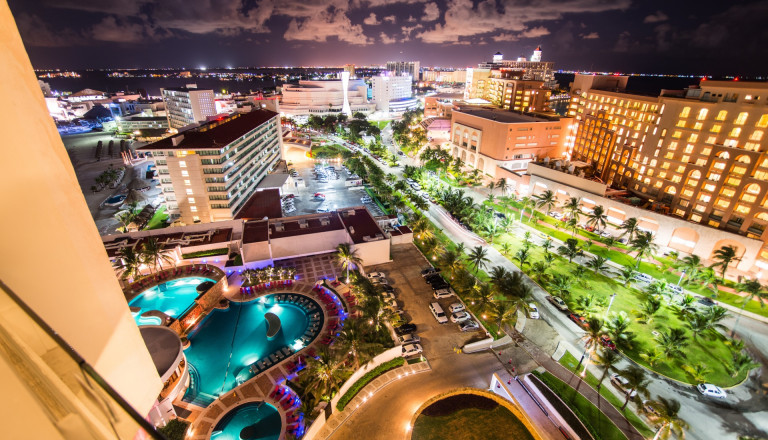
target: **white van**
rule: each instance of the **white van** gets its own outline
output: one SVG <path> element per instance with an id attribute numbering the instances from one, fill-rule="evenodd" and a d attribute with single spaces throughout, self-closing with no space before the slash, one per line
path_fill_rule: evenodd
<path id="1" fill-rule="evenodd" d="M 441 306 L 436 302 L 432 302 L 429 307 L 431 312 L 437 321 L 441 324 L 447 323 L 448 319 L 443 310 Z"/>

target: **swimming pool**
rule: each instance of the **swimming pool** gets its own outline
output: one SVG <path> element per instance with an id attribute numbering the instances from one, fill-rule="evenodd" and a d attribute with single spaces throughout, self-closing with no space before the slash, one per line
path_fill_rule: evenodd
<path id="1" fill-rule="evenodd" d="M 158 310 L 173 318 L 177 318 L 183 314 L 194 302 L 198 295 L 196 287 L 204 281 L 215 281 L 211 279 L 203 277 L 187 277 L 169 281 L 158 285 L 143 292 L 129 302 L 129 306 L 141 309 L 133 315 L 138 325 L 147 325 L 146 318 L 142 318 L 141 315 L 150 310 Z M 156 319 L 149 322 L 155 323 Z"/>
<path id="2" fill-rule="evenodd" d="M 299 295 L 285 294 L 272 294 L 247 303 L 230 303 L 228 310 L 215 309 L 189 336 L 190 346 L 185 353 L 190 372 L 190 383 L 183 400 L 202 406 L 207 406 L 220 396 L 256 374 L 269 368 L 287 356 L 312 342 L 323 326 L 322 310 L 315 300 Z M 279 318 L 281 326 L 274 337 L 267 338 L 268 323 L 265 317 L 265 313 L 273 313 Z"/>
<path id="3" fill-rule="evenodd" d="M 277 409 L 273 406 L 264 402 L 253 402 L 244 404 L 225 415 L 217 424 L 210 439 L 223 440 L 278 440 L 281 431 L 282 423 L 281 417 Z"/>

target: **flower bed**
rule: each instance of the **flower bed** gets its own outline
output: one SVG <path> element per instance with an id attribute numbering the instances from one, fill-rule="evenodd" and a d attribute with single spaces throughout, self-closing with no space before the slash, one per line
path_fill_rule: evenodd
<path id="1" fill-rule="evenodd" d="M 363 388 L 377 377 L 395 368 L 402 366 L 404 363 L 404 358 L 399 357 L 383 363 L 364 375 L 350 387 L 348 391 L 341 397 L 336 406 L 339 411 L 343 411 L 346 406 L 357 394 Z"/>

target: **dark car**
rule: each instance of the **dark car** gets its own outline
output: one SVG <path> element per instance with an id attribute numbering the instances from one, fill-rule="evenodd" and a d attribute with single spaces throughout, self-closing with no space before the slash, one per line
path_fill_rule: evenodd
<path id="1" fill-rule="evenodd" d="M 431 284 L 431 288 L 436 291 L 437 290 L 446 289 L 451 287 L 449 283 L 445 282 L 441 282 L 443 283 L 437 283 Z"/>
<path id="2" fill-rule="evenodd" d="M 387 284 L 381 284 L 380 286 L 382 291 L 387 292 L 393 293 L 395 290 L 393 287 Z"/>
<path id="3" fill-rule="evenodd" d="M 718 304 L 715 301 L 710 298 L 702 296 L 698 296 L 697 299 L 698 303 L 704 306 L 708 307 L 712 307 Z"/>
<path id="4" fill-rule="evenodd" d="M 421 271 L 421 276 L 425 278 L 429 276 L 438 274 L 441 270 L 439 268 L 431 267 Z"/>
<path id="5" fill-rule="evenodd" d="M 394 329 L 397 335 L 403 335 L 415 332 L 416 330 L 416 325 L 414 324 L 408 323 L 410 324 L 405 324 L 398 327 Z"/>
<path id="6" fill-rule="evenodd" d="M 581 327 L 587 329 L 589 326 L 586 320 L 583 316 L 573 313 L 572 313 L 568 315 L 568 318 Z"/>
<path id="7" fill-rule="evenodd" d="M 604 335 L 600 337 L 600 342 L 602 346 L 611 350 L 616 350 L 616 346 L 612 341 L 610 337 Z"/>
<path id="8" fill-rule="evenodd" d="M 427 284 L 444 283 L 445 281 L 439 274 L 436 274 L 425 277 L 425 281 Z"/>

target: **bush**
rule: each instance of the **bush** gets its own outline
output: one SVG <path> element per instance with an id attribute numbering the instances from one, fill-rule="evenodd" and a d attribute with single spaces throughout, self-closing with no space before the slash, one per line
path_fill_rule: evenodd
<path id="1" fill-rule="evenodd" d="M 404 364 L 404 358 L 399 357 L 388 361 L 378 366 L 364 375 L 354 383 L 344 395 L 340 399 L 336 406 L 339 411 L 343 411 L 346 406 L 356 395 L 356 394 L 370 382 L 380 375 L 385 373 L 388 371 L 401 366 Z"/>
<path id="2" fill-rule="evenodd" d="M 228 248 L 221 248 L 219 249 L 215 249 L 184 254 L 182 256 L 183 259 L 189 259 L 207 257 L 214 256 L 227 255 L 228 251 Z"/>
<path id="3" fill-rule="evenodd" d="M 158 429 L 158 431 L 164 435 L 170 440 L 184 440 L 188 426 L 188 423 L 179 419 L 174 419 L 169 421 L 167 425 Z"/>

